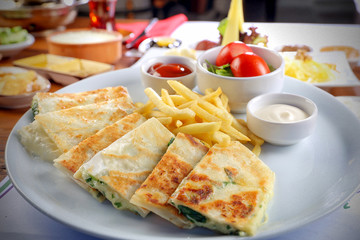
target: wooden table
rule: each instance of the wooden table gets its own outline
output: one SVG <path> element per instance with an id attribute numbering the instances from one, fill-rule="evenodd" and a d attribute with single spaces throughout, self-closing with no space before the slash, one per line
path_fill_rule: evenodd
<path id="1" fill-rule="evenodd" d="M 6 143 L 8 137 L 12 129 L 16 123 L 20 118 L 29 108 L 11 110 L 7 109 L 0 109 L 0 182 L 7 174 L 5 164 L 4 156 Z M 9 59 L 5 59 L 0 62 L 0 66 L 12 66 L 12 62 L 17 59 L 32 56 L 43 53 L 47 53 L 47 48 L 46 39 L 42 37 L 37 37 L 35 43 L 30 47 L 23 51 L 15 57 Z M 323 89 L 335 96 L 360 96 L 360 87 L 358 86 L 356 87 L 339 87 L 329 88 Z M 123 52 L 123 57 L 115 64 L 115 68 L 118 69 L 129 67 L 139 59 L 135 57 L 129 57 L 125 56 L 126 50 L 124 47 Z M 74 23 L 68 26 L 69 28 L 89 27 L 89 22 L 88 18 L 84 17 L 78 17 Z M 52 92 L 57 91 L 64 86 L 52 82 L 52 86 L 50 90 Z M 360 66 L 355 66 L 353 70 L 356 76 L 360 79 Z M 118 22 L 127 21 L 125 22 L 137 20 L 127 20 L 117 20 Z"/>

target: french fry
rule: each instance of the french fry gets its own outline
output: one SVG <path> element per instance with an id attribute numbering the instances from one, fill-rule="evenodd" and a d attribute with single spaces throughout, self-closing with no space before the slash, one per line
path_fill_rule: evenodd
<path id="1" fill-rule="evenodd" d="M 175 126 L 178 128 L 182 126 L 183 124 L 183 122 L 179 120 L 176 120 Z"/>
<path id="2" fill-rule="evenodd" d="M 187 99 L 186 100 L 183 96 L 179 95 L 170 95 L 170 97 L 175 106 L 178 106 L 188 102 Z"/>
<path id="3" fill-rule="evenodd" d="M 161 89 L 161 97 L 164 102 L 168 105 L 172 107 L 176 107 L 175 106 L 167 90 L 165 89 Z"/>
<path id="4" fill-rule="evenodd" d="M 222 122 L 220 129 L 222 131 L 225 133 L 229 134 L 232 137 L 238 140 L 245 141 L 250 141 L 250 139 L 242 133 L 238 131 L 234 128 L 232 126 L 228 125 L 224 122 Z M 196 113 L 196 115 L 203 119 L 204 121 L 209 122 L 218 122 L 222 120 L 220 119 L 206 111 L 206 110 L 197 105 L 192 105 L 191 109 Z"/>
<path id="5" fill-rule="evenodd" d="M 261 146 L 258 144 L 256 144 L 253 149 L 252 152 L 257 156 L 259 156 L 261 152 Z"/>
<path id="6" fill-rule="evenodd" d="M 230 136 L 220 131 L 216 131 L 212 136 L 212 142 L 218 143 L 225 146 L 229 144 L 230 144 L 231 140 Z"/>
<path id="7" fill-rule="evenodd" d="M 151 88 L 146 88 L 145 93 L 150 100 L 144 104 L 136 104 L 138 113 L 139 112 L 148 118 L 155 117 L 166 127 L 175 134 L 181 132 L 189 134 L 201 140 L 206 146 L 210 147 L 214 144 L 220 144 L 225 146 L 232 143 L 230 141 L 238 141 L 249 146 L 253 145 L 252 151 L 258 156 L 261 152 L 261 146 L 265 141 L 258 137 L 249 130 L 245 121 L 241 119 L 237 119 L 231 114 L 227 97 L 222 91 L 220 87 L 215 90 L 206 88 L 205 95 L 201 95 L 192 91 L 181 83 L 170 79 L 168 83 L 175 92 L 175 94 L 170 95 L 167 90 L 162 89 L 160 96 Z"/>
<path id="8" fill-rule="evenodd" d="M 215 91 L 213 89 L 209 89 L 211 88 L 205 90 L 205 96 L 204 96 L 201 98 L 209 102 L 214 101 L 222 94 L 222 91 L 220 87 Z"/>
<path id="9" fill-rule="evenodd" d="M 193 91 L 182 84 L 180 82 L 172 80 L 167 81 L 167 82 L 174 91 L 185 98 L 185 99 L 190 100 L 195 100 L 199 98 L 199 96 L 194 92 Z"/>
<path id="10" fill-rule="evenodd" d="M 247 136 L 251 139 L 251 143 L 254 145 L 262 145 L 264 142 L 264 140 L 253 133 L 248 129 L 246 122 L 242 119 L 235 119 L 235 117 L 232 125 L 233 127 Z"/>
<path id="11" fill-rule="evenodd" d="M 150 112 L 154 107 L 155 109 L 155 104 L 154 104 L 150 101 L 146 102 L 148 103 L 142 105 L 141 107 L 140 105 L 136 111 L 141 114 L 146 114 Z"/>
<path id="12" fill-rule="evenodd" d="M 141 102 L 137 102 L 135 103 L 134 104 L 137 109 L 143 108 L 141 107 L 144 107 L 145 104 Z"/>
<path id="13" fill-rule="evenodd" d="M 196 105 L 197 104 L 197 100 L 192 100 L 194 101 L 189 101 L 181 105 L 177 106 L 177 108 L 182 109 L 187 108 L 191 108 L 192 105 Z"/>
<path id="14" fill-rule="evenodd" d="M 201 107 L 196 104 L 192 104 L 190 108 L 196 113 L 196 115 L 200 117 L 203 121 L 210 122 L 220 122 L 221 120 L 221 119 L 211 114 L 207 111 Z"/>
<path id="15" fill-rule="evenodd" d="M 250 139 L 245 135 L 240 132 L 231 126 L 224 125 L 226 126 L 221 126 L 221 130 L 237 140 L 242 141 L 250 141 Z"/>
<path id="16" fill-rule="evenodd" d="M 222 92 L 221 93 L 221 88 L 218 88 L 215 92 L 213 89 L 209 88 L 210 89 L 206 89 L 205 92 L 206 95 L 203 97 L 202 98 L 208 101 L 213 103 L 216 107 L 225 109 L 221 101 L 220 96 Z"/>
<path id="17" fill-rule="evenodd" d="M 157 93 L 151 88 L 147 88 L 143 91 L 145 91 L 145 93 L 149 98 L 155 105 L 159 110 L 167 115 L 177 119 L 182 119 L 193 118 L 195 117 L 195 113 L 190 109 L 178 109 L 165 104 Z"/>
<path id="18" fill-rule="evenodd" d="M 175 132 L 180 132 L 190 134 L 212 133 L 213 133 L 219 130 L 221 126 L 221 122 L 205 122 L 203 123 L 195 123 L 186 125 L 175 129 Z"/>
<path id="19" fill-rule="evenodd" d="M 232 120 L 228 118 L 227 111 L 223 109 L 217 107 L 212 104 L 201 98 L 195 93 L 193 91 L 182 84 L 180 82 L 172 80 L 168 80 L 170 81 L 167 81 L 171 88 L 178 94 L 189 100 L 198 100 L 198 104 L 202 107 L 209 112 L 210 112 L 220 118 L 224 121 L 230 124 Z"/>
<path id="20" fill-rule="evenodd" d="M 223 93 L 220 97 L 220 98 L 222 102 L 222 104 L 227 111 L 228 112 L 230 112 L 230 109 L 228 97 L 224 94 Z"/>
<path id="21" fill-rule="evenodd" d="M 159 117 L 157 118 L 163 125 L 167 126 L 165 125 L 169 125 L 171 124 L 173 120 L 172 117 Z"/>
<path id="22" fill-rule="evenodd" d="M 160 111 L 152 110 L 154 111 L 151 111 L 147 113 L 143 114 L 147 117 L 145 118 L 150 118 L 154 117 L 156 118 L 167 117 L 167 115 Z"/>

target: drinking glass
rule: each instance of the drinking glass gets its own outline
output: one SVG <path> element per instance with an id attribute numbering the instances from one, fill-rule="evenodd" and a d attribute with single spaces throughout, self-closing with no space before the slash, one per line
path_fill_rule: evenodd
<path id="1" fill-rule="evenodd" d="M 110 31 L 115 30 L 115 13 L 117 0 L 89 0 L 88 4 L 89 6 L 89 16 L 90 18 L 91 26 L 95 28 L 106 29 Z"/>

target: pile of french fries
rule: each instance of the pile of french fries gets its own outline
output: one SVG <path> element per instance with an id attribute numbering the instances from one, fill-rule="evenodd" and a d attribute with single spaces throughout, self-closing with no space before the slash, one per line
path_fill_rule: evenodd
<path id="1" fill-rule="evenodd" d="M 252 151 L 259 156 L 261 151 L 261 146 L 265 141 L 254 134 L 248 129 L 245 121 L 241 119 L 236 119 L 230 112 L 227 96 L 222 92 L 221 87 L 215 90 L 211 89 L 207 89 L 204 95 L 198 94 L 177 81 L 171 80 L 166 81 L 175 92 L 175 94 L 170 95 L 166 89 L 162 89 L 160 95 L 155 92 L 151 87 L 144 90 L 149 99 L 147 103 L 136 103 L 138 112 L 148 118 L 155 117 L 166 127 L 175 134 L 179 132 L 186 133 L 198 138 L 206 145 L 210 147 L 215 144 L 229 145 L 231 141 L 239 141 L 245 144 L 249 143 L 253 145 Z"/>

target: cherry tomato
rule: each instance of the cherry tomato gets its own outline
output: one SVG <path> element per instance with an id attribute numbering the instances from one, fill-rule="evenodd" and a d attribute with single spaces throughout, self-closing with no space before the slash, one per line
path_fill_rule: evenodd
<path id="1" fill-rule="evenodd" d="M 234 59 L 231 63 L 230 67 L 232 72 L 235 77 L 249 77 L 258 76 L 266 74 L 270 72 L 269 68 L 265 61 L 259 56 L 254 53 L 247 52 L 242 54 L 235 58 Z"/>
<path id="2" fill-rule="evenodd" d="M 238 56 L 243 53 L 248 52 L 253 52 L 251 48 L 244 43 L 239 41 L 234 41 L 236 42 L 232 42 L 223 47 L 219 53 L 216 59 L 216 65 L 218 66 L 222 66 L 226 64 L 230 64 L 234 58 Z"/>

